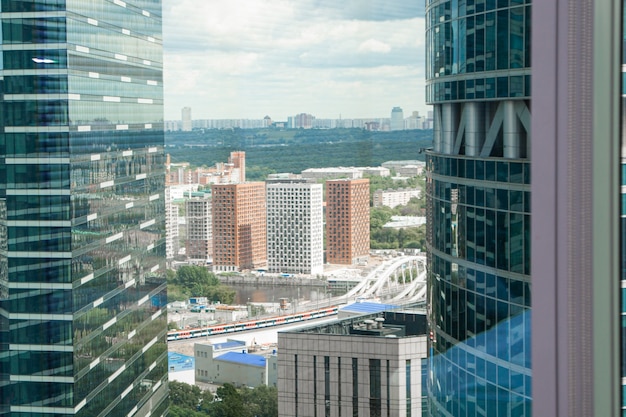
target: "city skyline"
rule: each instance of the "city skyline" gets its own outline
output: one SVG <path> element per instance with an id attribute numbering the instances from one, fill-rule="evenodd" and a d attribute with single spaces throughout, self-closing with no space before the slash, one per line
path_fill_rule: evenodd
<path id="1" fill-rule="evenodd" d="M 296 3 L 282 0 L 264 0 L 252 2 L 195 2 L 183 0 L 163 4 L 165 66 L 164 70 L 165 120 L 180 120 L 182 107 L 191 107 L 194 119 L 262 118 L 267 114 L 274 120 L 283 121 L 297 113 L 310 113 L 319 118 L 362 118 L 388 116 L 394 106 L 402 107 L 407 115 L 416 110 L 426 115 L 424 91 L 425 45 L 423 4 L 417 2 L 349 1 L 339 5 L 329 1 L 300 0 Z"/>

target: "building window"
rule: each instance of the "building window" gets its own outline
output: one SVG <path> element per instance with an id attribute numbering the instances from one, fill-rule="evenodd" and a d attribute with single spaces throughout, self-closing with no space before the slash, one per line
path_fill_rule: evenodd
<path id="1" fill-rule="evenodd" d="M 330 360 L 329 356 L 324 356 L 324 368 L 325 390 L 325 417 L 330 417 L 331 402 L 330 399 Z"/>
<path id="2" fill-rule="evenodd" d="M 342 384 L 341 375 L 341 357 L 338 357 L 337 360 L 338 378 L 337 376 L 338 386 L 338 397 L 337 401 L 338 409 L 338 417 L 341 417 L 342 413 L 341 406 L 341 388 Z"/>
<path id="3" fill-rule="evenodd" d="M 411 417 L 411 362 L 410 360 L 406 360 L 406 413 L 406 417 Z"/>
<path id="4" fill-rule="evenodd" d="M 390 361 L 386 359 L 386 393 L 387 417 L 390 417 Z M 427 408 L 423 408 L 424 410 Z"/>
<path id="5" fill-rule="evenodd" d="M 369 362 L 370 396 L 370 417 L 381 417 L 381 366 L 380 359 L 370 359 Z"/>
<path id="6" fill-rule="evenodd" d="M 313 405 L 314 411 L 313 415 L 317 417 L 317 357 L 313 355 Z"/>
<path id="7" fill-rule="evenodd" d="M 358 358 L 352 358 L 352 386 L 353 390 L 352 397 L 352 413 L 353 417 L 359 417 L 358 402 Z"/>
<path id="8" fill-rule="evenodd" d="M 294 355 L 294 390 L 295 396 L 294 394 L 295 405 L 294 403 L 295 408 L 295 412 L 294 417 L 298 417 L 298 354 Z"/>

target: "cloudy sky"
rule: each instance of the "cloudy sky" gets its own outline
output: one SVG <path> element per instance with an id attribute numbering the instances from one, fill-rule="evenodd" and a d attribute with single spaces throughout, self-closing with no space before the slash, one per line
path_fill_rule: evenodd
<path id="1" fill-rule="evenodd" d="M 408 0 L 163 0 L 165 72 L 165 119 L 180 120 L 182 107 L 191 107 L 193 119 L 249 118 L 258 120 L 268 114 L 274 120 L 282 120 L 299 113 L 310 113 L 319 118 L 389 117 L 392 107 L 401 106 L 406 116 L 415 110 L 425 113 L 424 92 L 424 1 Z"/>

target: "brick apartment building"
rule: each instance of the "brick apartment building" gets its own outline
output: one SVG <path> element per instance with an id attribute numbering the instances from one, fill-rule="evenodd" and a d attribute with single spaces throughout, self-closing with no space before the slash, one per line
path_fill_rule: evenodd
<path id="1" fill-rule="evenodd" d="M 369 179 L 341 179 L 326 181 L 326 262 L 333 264 L 345 264 L 352 265 L 368 258 L 370 245 Z"/>
<path id="2" fill-rule="evenodd" d="M 236 271 L 251 269 L 267 268 L 265 183 L 260 181 L 240 184 L 216 184 L 212 186 L 213 232 L 213 264 L 215 272 Z"/>

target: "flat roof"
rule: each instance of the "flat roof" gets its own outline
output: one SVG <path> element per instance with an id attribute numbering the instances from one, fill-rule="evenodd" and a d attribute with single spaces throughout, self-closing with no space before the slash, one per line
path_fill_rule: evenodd
<path id="1" fill-rule="evenodd" d="M 234 348 L 238 347 L 242 347 L 246 345 L 245 341 L 230 340 L 226 341 L 228 342 L 218 343 L 212 345 L 214 350 L 221 350 Z"/>
<path id="2" fill-rule="evenodd" d="M 388 310 L 392 310 L 400 307 L 396 305 L 378 303 L 370 302 L 357 302 L 340 308 L 340 311 L 346 311 L 365 314 L 378 313 Z"/>
<path id="3" fill-rule="evenodd" d="M 265 367 L 266 361 L 266 357 L 254 354 L 235 352 L 228 352 L 214 359 L 217 360 L 235 363 L 252 366 L 261 367 Z"/>

